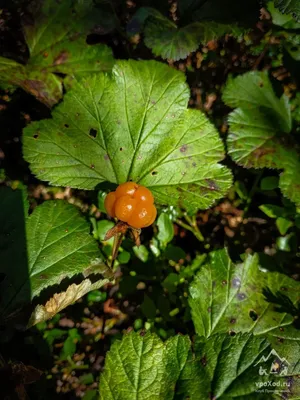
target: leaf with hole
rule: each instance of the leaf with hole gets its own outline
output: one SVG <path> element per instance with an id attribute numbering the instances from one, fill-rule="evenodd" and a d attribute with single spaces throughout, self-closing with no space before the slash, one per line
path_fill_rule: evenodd
<path id="1" fill-rule="evenodd" d="M 23 148 L 25 159 L 29 162 L 32 172 L 41 179 L 50 181 L 54 185 L 86 189 L 93 189 L 100 183 L 106 181 L 119 184 L 131 180 L 149 188 L 154 195 L 156 203 L 179 206 L 192 212 L 199 208 L 206 208 L 225 194 L 231 185 L 231 172 L 219 163 L 224 157 L 224 147 L 216 129 L 199 110 L 186 109 L 190 94 L 184 74 L 160 63 L 152 61 L 119 61 L 114 68 L 112 77 L 102 74 L 93 75 L 76 84 L 65 96 L 63 102 L 52 112 L 52 119 L 44 120 L 32 123 L 24 131 Z"/>

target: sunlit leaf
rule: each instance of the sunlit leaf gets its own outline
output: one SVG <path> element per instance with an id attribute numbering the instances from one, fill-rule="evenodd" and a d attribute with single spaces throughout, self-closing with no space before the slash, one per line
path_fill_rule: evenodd
<path id="1" fill-rule="evenodd" d="M 106 356 L 104 372 L 100 375 L 100 399 L 107 400 L 173 400 L 175 384 L 185 364 L 187 358 L 190 345 L 190 341 L 188 337 L 184 336 L 174 336 L 164 343 L 155 335 L 148 333 L 144 335 L 133 332 L 123 336 L 122 341 L 116 341 L 111 347 Z"/>
<path id="2" fill-rule="evenodd" d="M 275 6 L 284 14 L 292 14 L 293 17 L 299 22 L 300 22 L 300 4 L 298 0 L 275 0 Z"/>
<path id="3" fill-rule="evenodd" d="M 210 253 L 209 262 L 198 273 L 190 287 L 189 301 L 196 332 L 200 335 L 208 337 L 215 333 L 220 333 L 232 331 L 237 332 L 251 332 L 256 335 L 269 333 L 278 328 L 288 326 L 293 323 L 293 317 L 285 312 L 279 312 L 276 305 L 271 303 L 266 300 L 263 292 L 264 288 L 268 288 L 273 292 L 282 292 L 289 297 L 292 303 L 298 303 L 299 283 L 283 274 L 276 272 L 264 272 L 259 269 L 257 255 L 252 256 L 248 255 L 243 263 L 235 264 L 231 261 L 225 249 Z"/>
<path id="4" fill-rule="evenodd" d="M 300 205 L 300 188 L 298 184 L 300 177 L 300 160 L 299 155 L 295 149 L 292 138 L 288 137 L 292 127 L 291 112 L 288 99 L 284 94 L 280 99 L 275 95 L 270 81 L 266 72 L 250 72 L 229 81 L 224 91 L 223 98 L 226 104 L 236 109 L 229 116 L 229 135 L 227 140 L 228 152 L 234 161 L 247 168 L 273 168 L 284 171 L 280 174 L 279 186 L 283 194 L 295 203 Z"/>
<path id="5" fill-rule="evenodd" d="M 91 76 L 78 83 L 65 95 L 64 100 L 54 111 L 51 120 L 44 120 L 32 123 L 24 131 L 24 155 L 34 173 L 41 179 L 48 180 L 54 185 L 61 185 L 93 190 L 99 183 L 106 181 L 117 183 L 133 180 L 150 188 L 157 203 L 179 206 L 194 211 L 198 208 L 205 208 L 224 195 L 231 185 L 231 172 L 225 167 L 217 163 L 224 158 L 223 144 L 215 128 L 199 110 L 186 109 L 190 93 L 182 73 L 156 62 L 119 61 L 114 68 L 112 77 L 102 74 Z"/>

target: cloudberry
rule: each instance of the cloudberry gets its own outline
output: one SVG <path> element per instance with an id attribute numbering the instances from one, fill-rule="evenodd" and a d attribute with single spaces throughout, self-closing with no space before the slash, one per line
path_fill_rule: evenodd
<path id="1" fill-rule="evenodd" d="M 157 214 L 153 196 L 150 190 L 133 182 L 127 182 L 119 185 L 115 192 L 110 192 L 106 197 L 104 203 L 107 213 L 112 217 L 117 217 L 119 220 L 127 223 L 134 228 L 141 228 L 149 226 L 154 222 Z"/>

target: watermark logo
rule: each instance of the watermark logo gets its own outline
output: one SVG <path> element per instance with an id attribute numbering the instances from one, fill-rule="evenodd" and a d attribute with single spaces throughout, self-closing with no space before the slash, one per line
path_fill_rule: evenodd
<path id="1" fill-rule="evenodd" d="M 288 368 L 290 364 L 286 359 L 285 357 L 281 358 L 278 354 L 273 348 L 268 355 L 267 357 L 263 356 L 260 359 L 254 366 L 261 364 L 259 367 L 259 375 L 264 375 L 275 374 L 279 375 L 284 376 L 288 374 Z M 266 367 L 265 369 L 264 367 L 267 362 L 271 357 L 273 357 L 273 361 L 269 370 L 269 372 Z"/>
<path id="2" fill-rule="evenodd" d="M 262 356 L 254 366 L 258 368 L 258 373 L 262 378 L 262 380 L 255 382 L 257 388 L 256 393 L 274 393 L 281 394 L 289 391 L 290 384 L 289 380 L 277 379 L 288 375 L 288 371 L 290 364 L 286 358 L 280 357 L 278 353 L 274 349 L 273 348 L 267 356 Z M 263 379 L 265 377 L 269 377 L 271 379 L 267 381 L 267 378 Z"/>

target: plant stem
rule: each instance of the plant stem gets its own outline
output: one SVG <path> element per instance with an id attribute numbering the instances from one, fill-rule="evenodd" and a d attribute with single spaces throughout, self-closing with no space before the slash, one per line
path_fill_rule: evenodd
<path id="1" fill-rule="evenodd" d="M 190 219 L 187 215 L 184 215 L 184 216 L 186 220 L 189 224 L 187 224 L 178 219 L 175 222 L 182 227 L 191 232 L 192 232 L 197 239 L 202 242 L 204 241 L 204 238 L 202 234 L 197 225 L 195 219 L 194 221 Z"/>
<path id="2" fill-rule="evenodd" d="M 263 174 L 263 171 L 261 171 L 261 172 L 257 174 L 256 178 L 252 187 L 247 198 L 246 204 L 244 210 L 243 217 L 245 217 L 248 211 L 253 198 L 256 192 L 257 188 L 257 186 Z"/>

